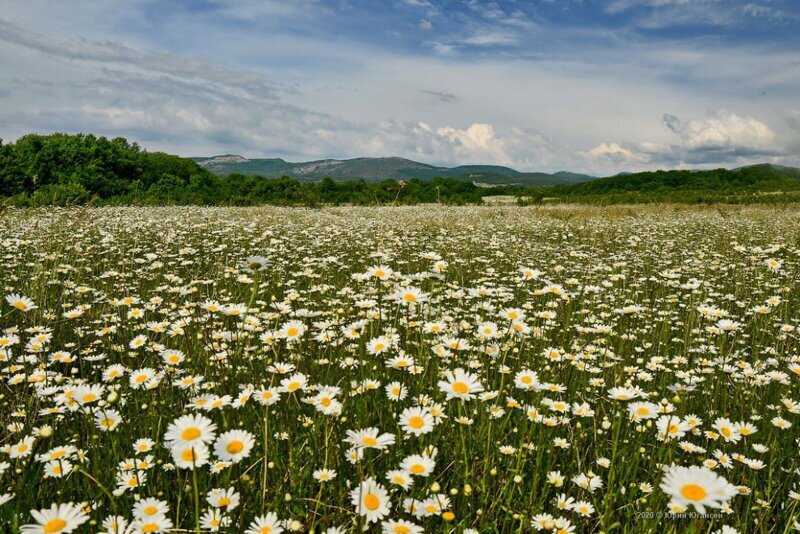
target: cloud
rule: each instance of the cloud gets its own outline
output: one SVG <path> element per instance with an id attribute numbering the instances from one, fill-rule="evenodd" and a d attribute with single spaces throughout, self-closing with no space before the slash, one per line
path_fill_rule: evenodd
<path id="1" fill-rule="evenodd" d="M 616 143 L 606 143 L 604 142 L 585 152 L 580 153 L 585 157 L 593 161 L 598 162 L 619 164 L 642 163 L 649 163 L 649 158 L 644 154 L 635 149 L 626 148 Z"/>
<path id="2" fill-rule="evenodd" d="M 663 114 L 662 121 L 665 127 L 679 138 L 679 143 L 669 144 L 646 142 L 602 143 L 587 151 L 580 153 L 582 157 L 594 162 L 613 163 L 627 167 L 636 166 L 665 166 L 670 167 L 690 165 L 705 166 L 718 166 L 722 164 L 743 163 L 755 160 L 779 162 L 792 155 L 787 145 L 779 141 L 777 134 L 768 126 L 756 118 L 741 115 L 722 109 L 701 118 L 684 120 L 672 114 Z M 793 116 L 788 120 L 791 125 Z"/>
<path id="3" fill-rule="evenodd" d="M 107 40 L 103 41 L 82 39 L 67 41 L 60 41 L 24 29 L 16 25 L 0 19 L 0 40 L 38 51 L 50 56 L 73 60 L 106 63 L 123 64 L 149 71 L 174 76 L 197 79 L 246 91 L 264 97 L 274 97 L 278 89 L 288 90 L 288 88 L 265 82 L 263 76 L 258 73 L 224 68 L 199 59 L 160 52 L 145 52 L 130 48 L 116 41 Z"/>
<path id="4" fill-rule="evenodd" d="M 786 22 L 799 19 L 797 15 L 769 6 L 761 4 L 748 3 L 742 8 L 742 12 L 746 15 L 757 18 L 762 18 L 777 22 Z"/>
<path id="5" fill-rule="evenodd" d="M 18 78 L 11 84 L 24 89 L 26 97 L 38 105 L 0 110 L 0 122 L 33 131 L 87 131 L 109 136 L 124 135 L 144 143 L 148 148 L 170 150 L 193 155 L 231 152 L 297 159 L 337 157 L 401 155 L 449 165 L 468 162 L 540 168 L 553 157 L 547 139 L 527 128 L 497 128 L 487 123 L 474 123 L 464 128 L 446 125 L 433 128 L 423 123 L 391 121 L 354 122 L 333 114 L 313 111 L 286 101 L 298 94 L 281 89 L 255 72 L 224 68 L 182 56 L 143 52 L 116 42 L 87 40 L 59 41 L 5 24 L 0 27 L 0 39 L 26 49 L 25 55 L 39 56 L 39 67 L 46 70 L 61 66 L 65 58 L 70 60 L 68 74 L 49 80 Z M 450 91 L 422 89 L 416 90 L 441 102 L 455 102 L 459 99 Z"/>
<path id="6" fill-rule="evenodd" d="M 787 117 L 787 123 L 791 129 L 800 134 L 800 109 L 793 109 L 788 112 Z"/>
<path id="7" fill-rule="evenodd" d="M 13 89 L 25 89 L 19 96 L 28 105 L 6 106 L 0 110 L 0 122 L 20 133 L 31 131 L 80 131 L 132 137 L 152 148 L 195 154 L 197 150 L 232 150 L 258 154 L 295 155 L 299 146 L 309 156 L 328 155 L 341 149 L 337 137 L 326 136 L 323 132 L 340 132 L 343 138 L 357 128 L 348 121 L 334 115 L 312 111 L 286 101 L 287 97 L 295 95 L 294 89 L 273 83 L 257 72 L 223 67 L 198 59 L 163 53 L 141 51 L 116 42 L 81 39 L 62 41 L 24 30 L 12 24 L 0 21 L 0 40 L 23 48 L 15 57 L 34 57 L 39 71 L 49 72 L 47 78 L 23 78 L 25 65 L 17 71 L 19 76 L 8 83 Z"/>
<path id="8" fill-rule="evenodd" d="M 705 0 L 613 0 L 607 4 L 606 11 L 610 13 L 617 13 L 636 8 L 641 8 L 645 7 L 650 8 L 655 8 L 679 6 L 685 6 L 694 3 L 701 3 Z"/>
<path id="9" fill-rule="evenodd" d="M 465 128 L 449 126 L 433 127 L 424 122 L 414 123 L 399 123 L 395 121 L 388 121 L 381 124 L 380 129 L 365 147 L 372 153 L 385 153 L 387 145 L 400 146 L 405 154 L 430 162 L 449 165 L 473 163 L 503 165 L 528 168 L 550 164 L 553 156 L 553 146 L 549 140 L 537 132 L 530 130 L 515 128 L 498 132 L 490 123 L 474 123 Z"/>
<path id="10" fill-rule="evenodd" d="M 631 13 L 633 17 L 633 22 L 636 27 L 647 29 L 655 29 L 671 27 L 708 25 L 720 27 L 734 24 L 740 17 L 739 1 L 729 0 L 614 0 L 606 5 L 605 12 L 614 15 Z"/>
<path id="11" fill-rule="evenodd" d="M 446 102 L 453 102 L 457 100 L 457 97 L 453 94 L 448 92 L 422 89 L 421 88 L 420 92 L 437 98 L 439 101 Z"/>
<path id="12" fill-rule="evenodd" d="M 506 32 L 488 31 L 477 33 L 460 41 L 461 43 L 476 46 L 486 46 L 509 45 L 515 44 L 519 41 L 516 36 Z"/>
<path id="13" fill-rule="evenodd" d="M 681 149 L 693 160 L 701 160 L 715 157 L 732 158 L 746 156 L 768 156 L 779 155 L 783 152 L 775 133 L 764 123 L 752 117 L 742 116 L 726 110 L 720 110 L 704 118 L 684 121 L 669 113 L 663 116 L 663 121 L 666 126 L 681 138 Z"/>
<path id="14" fill-rule="evenodd" d="M 419 23 L 419 27 L 424 30 L 430 30 L 433 28 L 433 24 L 430 20 L 422 19 L 421 19 Z"/>

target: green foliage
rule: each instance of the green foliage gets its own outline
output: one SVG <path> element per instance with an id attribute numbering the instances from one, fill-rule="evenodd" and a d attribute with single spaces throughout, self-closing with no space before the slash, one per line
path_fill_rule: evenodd
<path id="1" fill-rule="evenodd" d="M 110 139 L 83 134 L 71 135 L 59 133 L 50 135 L 27 135 L 10 144 L 0 143 L 0 196 L 4 203 L 24 206 L 85 204 L 90 202 L 99 204 L 180 205 L 258 205 L 263 204 L 313 206 L 326 205 L 407 205 L 420 203 L 475 204 L 490 196 L 513 196 L 520 205 L 560 202 L 602 204 L 671 202 L 696 204 L 709 203 L 795 203 L 800 197 L 800 170 L 770 165 L 756 165 L 734 170 L 718 169 L 707 171 L 660 171 L 621 175 L 571 184 L 530 186 L 525 183 L 548 183 L 544 178 L 557 176 L 559 180 L 579 181 L 584 175 L 523 173 L 500 167 L 474 166 L 445 169 L 430 167 L 430 172 L 482 171 L 474 180 L 459 176 L 412 178 L 406 181 L 389 179 L 377 181 L 327 178 L 317 182 L 301 181 L 290 177 L 268 178 L 251 174 L 216 175 L 190 159 L 158 152 L 147 152 L 123 138 Z M 405 164 L 398 158 L 380 158 L 383 166 Z M 376 158 L 360 158 L 347 161 L 366 165 Z"/>
<path id="2" fill-rule="evenodd" d="M 760 202 L 767 203 L 792 201 L 800 191 L 800 169 L 761 164 L 732 170 L 720 169 L 705 171 L 678 170 L 646 172 L 609 177 L 569 186 L 555 186 L 549 189 L 546 196 L 565 201 L 602 204 L 668 202 L 699 204 L 708 203 L 743 203 Z"/>

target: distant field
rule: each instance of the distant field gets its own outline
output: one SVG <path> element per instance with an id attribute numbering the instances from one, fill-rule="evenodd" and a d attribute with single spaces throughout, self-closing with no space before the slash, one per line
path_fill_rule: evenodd
<path id="1" fill-rule="evenodd" d="M 794 208 L 657 206 L 538 206 L 326 208 L 86 208 L 6 209 L 0 212 L 1 265 L 0 366 L 3 376 L 0 444 L 0 526 L 14 533 L 31 521 L 31 512 L 62 503 L 67 511 L 41 519 L 38 532 L 74 524 L 77 532 L 283 532 L 480 532 L 730 532 L 785 532 L 797 525 L 800 404 L 800 211 Z"/>

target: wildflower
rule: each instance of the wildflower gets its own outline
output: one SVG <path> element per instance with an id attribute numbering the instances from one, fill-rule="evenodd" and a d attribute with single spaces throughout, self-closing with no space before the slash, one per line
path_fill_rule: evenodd
<path id="1" fill-rule="evenodd" d="M 357 431 L 347 430 L 347 437 L 344 441 L 351 444 L 356 447 L 361 449 L 368 448 L 372 448 L 380 450 L 384 449 L 390 445 L 394 444 L 395 440 L 394 435 L 388 433 L 380 434 L 379 429 L 373 427 Z"/>
<path id="2" fill-rule="evenodd" d="M 372 478 L 368 478 L 362 482 L 350 492 L 351 501 L 358 514 L 366 518 L 367 523 L 377 522 L 389 514 L 392 504 L 389 499 L 388 494 L 384 488 Z"/>
<path id="3" fill-rule="evenodd" d="M 37 308 L 33 300 L 18 294 L 10 294 L 5 297 L 8 304 L 17 310 L 24 312 L 26 312 Z"/>
<path id="4" fill-rule="evenodd" d="M 245 532 L 245 534 L 281 534 L 284 530 L 276 514 L 272 512 L 266 514 L 258 517 L 252 521 Z"/>
<path id="5" fill-rule="evenodd" d="M 445 380 L 438 382 L 438 386 L 442 392 L 446 393 L 448 400 L 455 398 L 466 400 L 470 400 L 475 398 L 475 394 L 485 390 L 475 375 L 467 372 L 460 368 L 458 368 L 453 371 L 445 371 Z"/>
<path id="6" fill-rule="evenodd" d="M 89 516 L 82 511 L 81 507 L 70 502 L 63 504 L 52 504 L 50 508 L 39 510 L 31 510 L 31 515 L 37 524 L 29 524 L 21 526 L 20 531 L 23 534 L 32 534 L 36 533 L 53 534 L 59 534 L 72 532 L 81 525 L 89 520 Z"/>
<path id="7" fill-rule="evenodd" d="M 216 456 L 222 460 L 233 463 L 237 463 L 243 459 L 248 457 L 254 445 L 255 441 L 254 436 L 249 432 L 242 430 L 231 430 L 219 435 L 214 445 L 214 452 Z"/>
<path id="8" fill-rule="evenodd" d="M 209 443 L 214 440 L 215 435 L 216 425 L 209 419 L 201 415 L 186 415 L 174 420 L 168 427 L 164 439 L 170 445 L 181 447 L 188 445 Z"/>
<path id="9" fill-rule="evenodd" d="M 429 409 L 422 407 L 411 407 L 403 410 L 399 418 L 399 422 L 401 427 L 406 434 L 421 435 L 426 434 L 432 431 L 434 427 L 434 418 Z"/>
<path id="10" fill-rule="evenodd" d="M 327 482 L 333 480 L 337 474 L 335 470 L 325 469 L 322 469 L 313 471 L 313 478 L 321 482 Z"/>
<path id="11" fill-rule="evenodd" d="M 424 531 L 422 527 L 415 524 L 409 521 L 403 520 L 391 520 L 382 522 L 381 526 L 383 534 L 423 534 Z"/>
<path id="12" fill-rule="evenodd" d="M 737 489 L 724 478 L 705 468 L 695 466 L 685 467 L 673 465 L 665 469 L 665 474 L 661 484 L 661 489 L 672 498 L 672 503 L 685 506 L 693 506 L 700 513 L 705 513 L 705 507 L 720 508 L 738 493 Z"/>
<path id="13" fill-rule="evenodd" d="M 426 477 L 430 474 L 435 466 L 435 462 L 429 457 L 421 455 L 412 455 L 405 458 L 400 464 L 400 468 L 404 470 L 412 475 Z"/>

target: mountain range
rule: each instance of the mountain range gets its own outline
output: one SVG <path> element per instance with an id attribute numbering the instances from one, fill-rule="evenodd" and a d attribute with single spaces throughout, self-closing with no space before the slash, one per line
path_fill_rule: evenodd
<path id="1" fill-rule="evenodd" d="M 327 177 L 337 180 L 363 179 L 368 182 L 373 182 L 388 179 L 409 179 L 416 178 L 425 180 L 437 177 L 449 177 L 486 185 L 563 185 L 583 182 L 596 178 L 589 175 L 563 171 L 554 173 L 534 172 L 521 172 L 505 166 L 485 165 L 465 165 L 453 167 L 435 166 L 399 157 L 360 158 L 346 159 L 327 159 L 304 162 L 289 162 L 279 158 L 249 159 L 242 156 L 229 154 L 210 157 L 198 157 L 190 158 L 204 168 L 217 175 L 239 174 L 272 177 L 288 176 L 300 181 L 315 182 Z"/>

